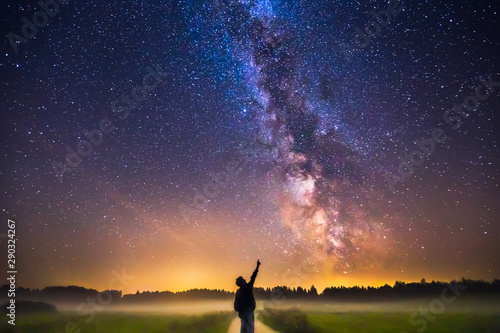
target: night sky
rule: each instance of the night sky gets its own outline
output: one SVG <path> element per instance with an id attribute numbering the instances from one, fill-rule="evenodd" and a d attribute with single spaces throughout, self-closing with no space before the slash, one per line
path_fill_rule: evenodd
<path id="1" fill-rule="evenodd" d="M 3 40 L 0 65 L 1 85 L 1 230 L 5 234 L 8 218 L 16 220 L 18 285 L 35 288 L 53 285 L 77 285 L 104 290 L 118 271 L 129 276 L 123 292 L 200 288 L 237 289 L 233 282 L 240 274 L 248 278 L 258 258 L 263 262 L 257 286 L 292 286 L 381 285 L 393 282 L 468 278 L 489 280 L 500 277 L 500 159 L 499 148 L 500 65 L 499 2 L 381 1 L 287 1 L 272 0 L 152 1 L 71 1 L 34 16 L 39 27 L 32 25 L 34 13 L 43 10 L 34 0 L 1 4 Z M 2 257 L 6 251 L 6 237 L 2 234 Z"/>

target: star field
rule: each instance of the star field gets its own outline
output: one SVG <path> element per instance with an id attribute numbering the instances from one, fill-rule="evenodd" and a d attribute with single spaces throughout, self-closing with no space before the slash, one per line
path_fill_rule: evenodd
<path id="1" fill-rule="evenodd" d="M 32 0 L 2 5 L 1 113 L 2 160 L 0 170 L 2 219 L 15 219 L 18 226 L 19 283 L 27 287 L 76 284 L 103 290 L 112 269 L 121 267 L 135 277 L 126 291 L 201 288 L 233 288 L 233 278 L 259 257 L 263 263 L 262 285 L 376 285 L 394 281 L 445 280 L 464 277 L 489 280 L 499 276 L 499 136 L 500 74 L 499 4 L 492 0 L 479 3 L 435 3 L 427 1 L 342 1 L 215 0 L 211 1 L 67 2 L 46 15 L 48 21 L 29 39 L 21 26 L 42 8 Z"/>

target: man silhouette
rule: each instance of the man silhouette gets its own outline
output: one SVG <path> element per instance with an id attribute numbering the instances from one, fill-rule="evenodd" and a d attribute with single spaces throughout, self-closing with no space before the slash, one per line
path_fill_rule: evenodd
<path id="1" fill-rule="evenodd" d="M 245 279 L 241 276 L 236 279 L 236 284 L 239 288 L 236 293 L 235 297 L 234 308 L 238 313 L 238 315 L 241 320 L 241 329 L 240 333 L 254 333 L 254 311 L 256 307 L 256 302 L 253 293 L 253 287 L 258 271 L 260 264 L 260 260 L 257 261 L 257 266 L 253 273 L 251 277 L 250 282 L 247 283 Z"/>

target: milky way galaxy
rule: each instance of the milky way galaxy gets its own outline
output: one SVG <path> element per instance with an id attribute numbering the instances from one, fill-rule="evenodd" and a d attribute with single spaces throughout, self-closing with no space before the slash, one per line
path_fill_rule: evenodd
<path id="1" fill-rule="evenodd" d="M 309 85 L 311 72 L 301 70 L 308 60 L 302 58 L 296 44 L 297 37 L 293 27 L 275 17 L 268 2 L 232 3 L 219 8 L 231 8 L 230 14 L 226 13 L 227 20 L 237 25 L 235 39 L 249 70 L 246 77 L 250 91 L 254 92 L 254 101 L 258 106 L 252 119 L 257 125 L 257 140 L 269 150 L 278 151 L 274 161 L 273 177 L 277 177 L 283 191 L 280 201 L 283 222 L 298 238 L 306 241 L 312 248 L 312 258 L 315 263 L 334 260 L 338 270 L 349 271 L 358 266 L 372 265 L 369 258 L 374 255 L 373 251 L 381 242 L 380 237 L 389 232 L 381 217 L 375 218 L 371 213 L 376 209 L 369 204 L 370 195 L 373 191 L 373 185 L 369 183 L 369 172 L 363 168 L 359 154 L 345 142 L 335 128 L 323 131 L 329 125 L 323 124 L 316 106 L 311 102 Z"/>

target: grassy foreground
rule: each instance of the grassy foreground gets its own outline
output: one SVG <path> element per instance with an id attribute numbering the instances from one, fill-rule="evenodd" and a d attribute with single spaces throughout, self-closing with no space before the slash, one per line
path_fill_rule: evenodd
<path id="1" fill-rule="evenodd" d="M 453 312 L 440 314 L 423 329 L 422 321 L 418 321 L 416 325 L 411 326 L 410 319 L 411 313 L 371 312 L 355 312 L 333 313 L 315 311 L 305 312 L 297 310 L 276 310 L 264 315 L 259 313 L 258 318 L 266 325 L 281 333 L 400 333 L 404 332 L 411 333 L 417 332 L 434 333 L 500 333 L 500 310 L 488 313 L 468 312 Z M 222 312 L 200 315 L 165 315 L 141 313 L 129 313 L 107 312 L 97 313 L 95 318 L 87 323 L 88 316 L 79 316 L 74 313 L 64 312 L 63 313 L 39 315 L 17 315 L 16 326 L 8 325 L 5 319 L 0 322 L 0 332 L 13 333 L 147 333 L 227 333 L 230 323 L 236 316 L 234 312 Z M 421 316 L 414 320 L 422 320 Z"/>
<path id="2" fill-rule="evenodd" d="M 422 317 L 414 318 L 414 326 L 410 324 L 410 313 L 362 313 L 358 312 L 344 313 L 326 313 L 316 312 L 306 313 L 296 310 L 288 310 L 284 311 L 274 311 L 269 315 L 259 315 L 259 319 L 268 326 L 282 333 L 354 333 L 399 333 L 404 332 L 411 333 L 415 332 L 436 333 L 500 333 L 500 312 L 484 314 L 478 313 L 446 313 L 436 316 L 433 321 L 428 321 L 426 327 Z"/>
<path id="3" fill-rule="evenodd" d="M 208 333 L 227 333 L 231 321 L 235 318 L 235 314 L 231 312 L 221 312 L 212 314 L 196 315 L 181 315 L 177 316 L 171 315 L 161 316 L 163 315 L 150 314 L 104 313 L 98 313 L 94 319 L 87 323 L 89 316 L 78 316 L 72 313 L 65 313 L 38 315 L 19 315 L 14 326 L 7 324 L 5 317 L 0 324 L 0 332 L 27 333 L 127 333 L 158 333 L 162 332 L 177 333 L 193 332 Z"/>

